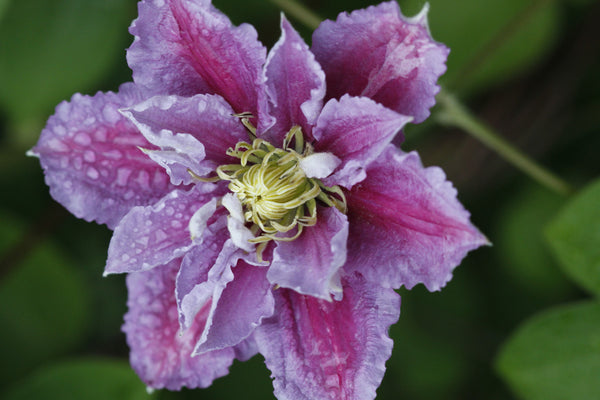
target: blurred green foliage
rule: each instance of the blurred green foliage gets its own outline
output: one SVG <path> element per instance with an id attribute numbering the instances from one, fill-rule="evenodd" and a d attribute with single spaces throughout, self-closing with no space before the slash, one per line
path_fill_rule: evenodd
<path id="1" fill-rule="evenodd" d="M 547 228 L 547 237 L 551 247 L 560 261 L 566 274 L 581 286 L 597 296 L 600 296 L 600 181 L 596 181 L 582 192 L 566 206 Z"/>
<path id="2" fill-rule="evenodd" d="M 89 93 L 116 89 L 120 83 L 132 79 L 125 60 L 125 50 L 131 40 L 126 28 L 136 16 L 136 0 L 0 0 L 0 184 L 2 191 L 0 213 L 0 399 L 63 399 L 78 398 L 143 399 L 149 396 L 126 363 L 128 351 L 120 327 L 127 297 L 122 277 L 101 278 L 110 232 L 105 228 L 77 220 L 52 203 L 37 160 L 25 157 L 55 105 L 76 92 Z M 558 304 L 586 297 L 573 283 L 598 294 L 598 185 L 592 186 L 571 202 L 554 195 L 524 179 L 476 143 L 465 141 L 464 134 L 440 128 L 434 118 L 418 127 L 419 137 L 409 137 L 411 146 L 418 149 L 426 163 L 440 164 L 449 173 L 474 221 L 496 246 L 476 251 L 456 270 L 454 279 L 439 293 L 429 293 L 421 287 L 403 291 L 402 318 L 390 331 L 396 344 L 378 399 L 512 399 L 597 398 L 600 385 L 591 379 L 598 376 L 599 333 L 598 304 L 591 301 L 548 311 L 526 322 L 511 339 L 512 331 L 531 315 Z M 598 2 L 587 0 L 455 0 L 430 0 L 430 28 L 435 39 L 452 47 L 443 84 L 468 100 L 473 110 L 550 167 L 575 183 L 588 182 L 600 175 L 600 167 L 595 159 L 600 141 L 600 52 L 594 42 L 600 41 Z M 259 399 L 272 398 L 272 388 L 262 359 L 258 356 L 245 363 L 234 363 L 230 375 L 202 391 L 157 392 L 154 399 Z M 248 21 L 257 28 L 261 40 L 270 48 L 279 36 L 279 10 L 270 1 L 214 0 L 215 4 L 237 24 Z M 361 8 L 378 2 L 363 0 L 307 1 L 303 4 L 324 18 L 335 18 L 340 11 Z M 414 15 L 423 7 L 424 0 L 399 0 L 405 15 Z M 307 41 L 311 31 L 289 16 Z M 508 340 L 497 361 L 498 377 L 493 366 L 497 351 Z M 526 119 L 507 113 L 507 109 L 525 111 Z M 548 112 L 556 98 L 561 100 L 559 111 Z M 550 247 L 542 240 L 547 223 Z M 589 392 L 568 391 L 576 386 Z M 483 167 L 472 167 L 479 158 Z"/>
<path id="3" fill-rule="evenodd" d="M 0 284 L 0 327 L 0 353 L 2 357 L 0 364 L 4 372 L 0 376 L 0 384 L 7 384 L 29 371 L 31 367 L 78 348 L 82 343 L 91 313 L 89 298 L 86 292 L 81 272 L 64 257 L 58 249 L 50 243 L 44 243 L 34 247 L 27 253 L 13 253 L 10 261 L 15 264 L 10 273 L 2 277 Z M 25 234 L 23 226 L 8 215 L 3 214 L 0 229 L 0 254 L 6 255 L 10 248 L 14 249 L 18 240 Z"/>
<path id="4" fill-rule="evenodd" d="M 589 301 L 550 310 L 531 319 L 519 329 L 503 348 L 497 363 L 500 372 L 512 386 L 524 399 L 535 400 L 592 399 L 600 398 L 600 386 L 597 379 L 600 374 L 600 303 L 593 301 Z"/>
<path id="5" fill-rule="evenodd" d="M 564 198 L 541 187 L 529 185 L 524 185 L 518 191 L 501 206 L 494 243 L 494 251 L 499 259 L 505 265 L 506 271 L 514 281 L 520 285 L 523 290 L 527 290 L 530 294 L 553 298 L 558 297 L 562 294 L 567 295 L 573 292 L 573 285 L 567 280 L 558 266 L 540 233 L 565 202 Z"/>
<path id="6" fill-rule="evenodd" d="M 135 13 L 135 8 L 132 2 L 117 0 L 93 1 L 67 0 L 21 0 L 9 2 L 0 26 L 0 103 L 18 130 L 20 138 L 14 138 L 21 143 L 32 138 L 27 136 L 26 127 L 33 125 L 40 116 L 48 113 L 53 105 L 79 91 L 88 91 L 104 78 L 119 58 L 124 56 L 123 48 L 128 42 L 127 27 Z"/>
<path id="7" fill-rule="evenodd" d="M 65 400 L 105 400 L 109 399 L 130 400 L 150 400 L 156 396 L 147 394 L 144 385 L 130 368 L 127 362 L 104 359 L 89 358 L 81 360 L 63 362 L 46 368 L 42 368 L 31 375 L 19 385 L 6 393 L 4 400 L 58 399 Z"/>

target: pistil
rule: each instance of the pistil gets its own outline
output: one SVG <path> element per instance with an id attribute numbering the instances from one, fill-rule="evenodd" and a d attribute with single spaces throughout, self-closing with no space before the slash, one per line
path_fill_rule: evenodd
<path id="1" fill-rule="evenodd" d="M 346 207 L 344 195 L 339 187 L 327 187 L 318 179 L 308 177 L 301 167 L 301 160 L 314 152 L 311 145 L 304 141 L 302 130 L 299 126 L 295 126 L 287 133 L 283 142 L 283 148 L 277 148 L 267 141 L 256 137 L 254 128 L 250 123 L 247 115 L 241 115 L 242 122 L 248 129 L 253 139 L 251 143 L 238 142 L 235 147 L 227 150 L 227 155 L 240 159 L 239 164 L 220 165 L 216 170 L 219 179 L 229 181 L 228 188 L 236 194 L 243 208 L 245 221 L 252 224 L 253 231 L 262 231 L 250 242 L 263 243 L 271 240 L 290 241 L 296 239 L 301 233 L 303 228 L 315 225 L 317 221 L 317 203 L 326 206 L 334 206 L 344 212 Z M 295 234 L 285 234 L 296 228 Z"/>

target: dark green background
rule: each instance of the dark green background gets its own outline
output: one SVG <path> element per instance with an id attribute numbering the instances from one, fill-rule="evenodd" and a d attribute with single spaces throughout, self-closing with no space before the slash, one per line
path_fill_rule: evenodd
<path id="1" fill-rule="evenodd" d="M 126 28 L 137 13 L 135 0 L 0 0 L 0 331 L 0 397 L 10 399 L 148 399 L 144 387 L 127 365 L 128 350 L 120 328 L 125 310 L 126 293 L 123 276 L 101 278 L 110 234 L 106 227 L 77 220 L 49 197 L 37 159 L 25 157 L 56 104 L 76 92 L 89 93 L 116 89 L 120 83 L 132 79 L 125 60 L 125 49 L 132 42 Z M 456 271 L 454 278 L 441 292 L 429 293 L 422 287 L 400 291 L 403 297 L 400 321 L 390 329 L 396 345 L 377 398 L 382 399 L 512 399 L 513 395 L 494 370 L 494 360 L 504 342 L 522 321 L 546 308 L 589 297 L 563 274 L 544 239 L 543 230 L 567 201 L 530 180 L 466 134 L 437 124 L 435 108 L 429 121 L 407 128 L 405 150 L 417 149 L 426 165 L 441 165 L 459 190 L 459 198 L 472 213 L 472 220 L 495 245 L 472 253 Z M 448 90 L 460 95 L 476 114 L 520 148 L 578 188 L 599 175 L 600 120 L 600 3 L 582 0 L 544 1 L 502 0 L 431 0 L 430 27 L 434 38 L 452 47 L 444 83 Z M 273 399 L 269 373 L 259 355 L 247 363 L 235 363 L 228 377 L 217 380 L 211 388 L 177 393 L 157 392 L 153 396 L 160 399 Z M 215 4 L 237 24 L 250 21 L 257 29 L 261 40 L 270 48 L 279 36 L 279 9 L 268 1 L 215 0 Z M 376 2 L 354 0 L 306 1 L 308 7 L 324 18 L 334 18 L 341 11 L 365 7 Z M 420 0 L 399 1 L 407 16 L 415 14 L 424 3 Z M 309 42 L 311 31 L 290 15 L 290 19 Z"/>

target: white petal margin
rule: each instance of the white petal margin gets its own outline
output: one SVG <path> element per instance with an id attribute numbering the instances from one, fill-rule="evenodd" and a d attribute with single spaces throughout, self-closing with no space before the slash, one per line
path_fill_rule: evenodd
<path id="1" fill-rule="evenodd" d="M 189 228 L 190 234 L 192 241 L 196 241 L 197 238 L 202 242 L 202 237 L 207 225 L 209 218 L 215 213 L 217 205 L 217 198 L 214 198 L 199 208 L 192 216 L 189 223 Z"/>
<path id="2" fill-rule="evenodd" d="M 308 178 L 315 178 L 320 179 L 325 178 L 331 174 L 341 163 L 341 159 L 330 153 L 315 153 L 302 158 L 300 162 L 300 167 Z"/>
<path id="3" fill-rule="evenodd" d="M 228 218 L 228 229 L 230 233 L 232 242 L 238 247 L 249 252 L 254 251 L 254 244 L 249 241 L 251 239 L 255 237 L 250 230 L 246 227 L 241 204 L 238 198 L 233 193 L 229 193 L 222 197 L 222 205 L 228 210 L 230 214 Z"/>

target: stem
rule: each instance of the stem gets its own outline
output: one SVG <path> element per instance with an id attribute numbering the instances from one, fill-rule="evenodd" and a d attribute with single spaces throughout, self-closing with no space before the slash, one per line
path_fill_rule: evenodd
<path id="1" fill-rule="evenodd" d="M 437 97 L 439 104 L 443 107 L 437 115 L 439 122 L 445 125 L 457 127 L 462 129 L 477 139 L 489 148 L 497 153 L 514 166 L 541 184 L 553 191 L 562 195 L 569 195 L 574 191 L 569 184 L 538 164 L 518 149 L 513 146 L 492 129 L 475 116 L 452 95 L 442 90 Z"/>
<path id="2" fill-rule="evenodd" d="M 280 8 L 286 13 L 292 16 L 298 20 L 307 27 L 314 30 L 318 27 L 322 20 L 320 17 L 300 3 L 294 0 L 270 0 Z"/>

